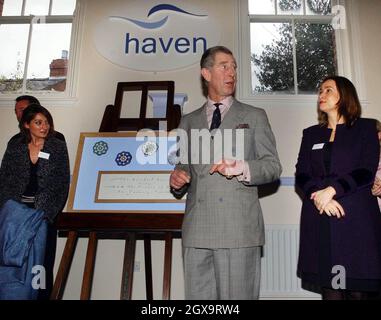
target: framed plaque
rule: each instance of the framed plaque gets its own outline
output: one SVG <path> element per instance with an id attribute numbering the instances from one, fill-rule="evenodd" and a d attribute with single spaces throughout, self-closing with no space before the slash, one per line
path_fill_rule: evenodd
<path id="1" fill-rule="evenodd" d="M 138 202 L 140 203 L 145 202 L 159 203 L 157 202 L 177 202 L 177 200 L 173 198 L 172 194 L 168 192 L 168 183 L 170 175 L 170 171 L 126 171 L 122 172 L 118 171 L 100 171 L 98 174 L 98 179 L 96 191 L 95 202 L 127 202 L 131 203 Z"/>
<path id="2" fill-rule="evenodd" d="M 68 212 L 109 212 L 154 213 L 183 213 L 185 208 L 185 199 L 178 200 L 170 193 L 169 182 L 170 173 L 174 167 L 176 152 L 176 135 L 170 136 L 167 132 L 149 131 L 143 134 L 135 132 L 95 133 L 81 133 L 80 136 L 68 202 Z"/>

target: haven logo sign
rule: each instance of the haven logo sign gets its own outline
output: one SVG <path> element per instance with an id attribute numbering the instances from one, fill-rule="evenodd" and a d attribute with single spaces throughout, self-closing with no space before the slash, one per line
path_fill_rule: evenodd
<path id="1" fill-rule="evenodd" d="M 169 1 L 165 3 L 157 1 L 131 1 L 119 8 L 114 8 L 97 26 L 94 37 L 95 45 L 100 54 L 113 63 L 131 69 L 141 71 L 168 71 L 183 68 L 198 63 L 203 53 L 207 48 L 218 44 L 220 39 L 220 31 L 215 19 L 204 10 L 200 8 L 194 8 L 182 1 Z"/>

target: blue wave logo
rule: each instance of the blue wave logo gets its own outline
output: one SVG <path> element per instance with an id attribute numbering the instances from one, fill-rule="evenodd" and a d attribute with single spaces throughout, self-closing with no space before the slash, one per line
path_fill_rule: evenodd
<path id="1" fill-rule="evenodd" d="M 158 21 L 152 22 L 147 22 L 129 18 L 117 16 L 110 16 L 110 19 L 115 20 L 126 20 L 142 28 L 147 29 L 156 29 L 161 27 L 167 22 L 168 18 L 168 16 L 167 16 L 162 19 Z M 208 15 L 200 15 L 189 12 L 182 9 L 174 5 L 168 4 L 160 4 L 151 8 L 148 13 L 147 18 L 148 18 L 155 13 L 162 11 L 171 11 L 187 15 L 199 17 L 205 17 Z"/>

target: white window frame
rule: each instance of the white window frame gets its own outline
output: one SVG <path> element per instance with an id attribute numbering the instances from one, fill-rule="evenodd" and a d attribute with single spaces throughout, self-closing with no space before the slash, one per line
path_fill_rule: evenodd
<path id="1" fill-rule="evenodd" d="M 51 15 L 52 5 L 52 0 L 49 3 L 49 12 L 47 16 L 34 16 L 36 15 L 23 16 L 25 8 L 25 0 L 24 0 L 21 13 L 21 16 L 0 16 L 0 23 L 12 24 L 29 23 L 29 31 L 25 64 L 24 69 L 24 75 L 28 67 L 29 53 L 31 42 L 31 36 L 34 23 L 39 23 L 39 18 L 42 18 L 47 23 L 68 23 L 68 22 L 72 23 L 71 34 L 68 68 L 65 91 L 61 92 L 54 91 L 54 92 L 49 91 L 45 92 L 37 91 L 25 90 L 26 77 L 23 81 L 23 92 L 0 94 L 0 107 L 14 107 L 15 100 L 19 95 L 30 94 L 37 97 L 42 104 L 51 107 L 69 106 L 74 105 L 77 100 L 77 84 L 79 61 L 79 52 L 82 34 L 82 28 L 84 12 L 84 0 L 77 0 L 75 9 L 73 15 Z"/>
<path id="2" fill-rule="evenodd" d="M 261 94 L 256 95 L 252 93 L 251 74 L 251 62 L 250 57 L 251 53 L 250 44 L 250 18 L 248 4 L 248 0 L 237 0 L 236 5 L 236 11 L 238 15 L 238 22 L 235 45 L 235 50 L 237 57 L 239 76 L 236 95 L 238 99 L 255 104 L 269 104 L 273 105 L 288 103 L 305 105 L 306 103 L 316 105 L 316 94 Z M 361 50 L 356 43 L 360 37 L 357 4 L 356 0 L 333 0 L 333 5 L 341 5 L 345 7 L 346 17 L 346 29 L 341 29 L 335 30 L 337 60 L 338 74 L 347 77 L 353 81 L 359 94 L 361 100 L 365 100 L 366 94 L 364 86 L 364 78 L 361 63 L 362 59 L 361 54 Z M 269 17 L 274 21 L 275 16 L 263 15 L 262 21 L 268 21 Z M 290 15 L 275 18 L 281 20 L 285 18 L 290 19 Z M 310 18 L 312 19 L 323 20 L 319 16 Z M 260 21 L 259 16 L 256 16 L 256 21 Z"/>

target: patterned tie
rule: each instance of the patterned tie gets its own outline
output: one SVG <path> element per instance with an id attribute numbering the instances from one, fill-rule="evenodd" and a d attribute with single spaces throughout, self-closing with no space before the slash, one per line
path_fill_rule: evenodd
<path id="1" fill-rule="evenodd" d="M 210 131 L 219 127 L 221 123 L 221 113 L 219 107 L 223 103 L 215 103 L 214 105 L 216 108 L 213 113 L 212 121 L 211 124 Z"/>

